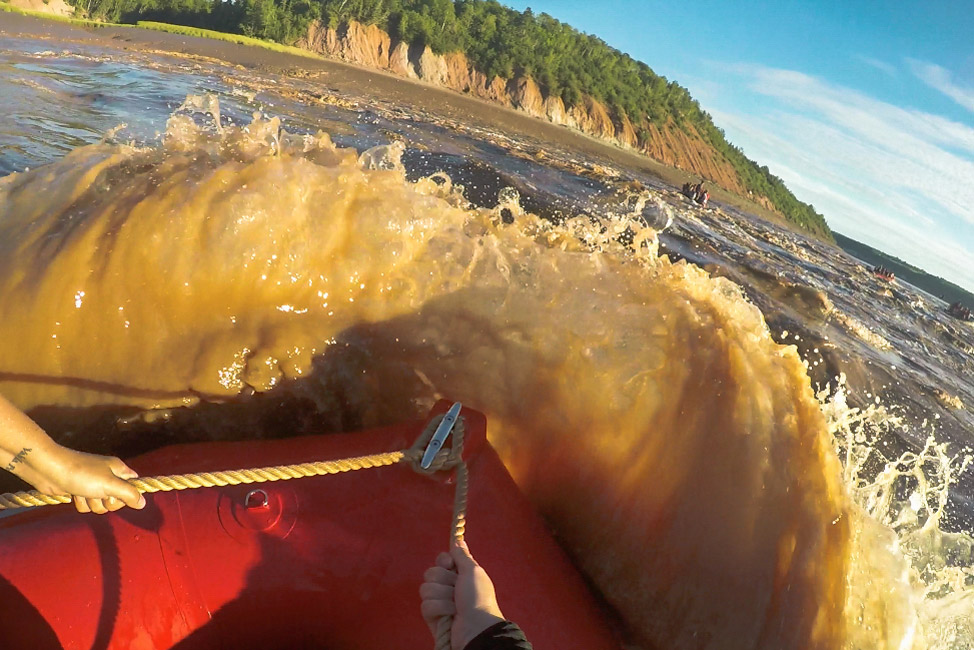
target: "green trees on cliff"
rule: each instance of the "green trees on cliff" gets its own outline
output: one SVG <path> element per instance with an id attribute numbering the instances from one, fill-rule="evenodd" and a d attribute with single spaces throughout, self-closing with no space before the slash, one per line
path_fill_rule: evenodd
<path id="1" fill-rule="evenodd" d="M 616 123 L 629 119 L 641 144 L 650 137 L 649 125 L 680 128 L 695 132 L 734 168 L 746 190 L 768 198 L 791 222 L 827 238 L 832 237 L 824 219 L 814 208 L 797 200 L 780 179 L 756 164 L 730 143 L 684 87 L 655 74 L 647 65 L 609 46 L 596 36 L 586 35 L 544 13 L 518 12 L 492 0 L 76 0 L 81 3 L 91 3 L 90 14 L 113 20 L 155 20 L 235 32 L 290 44 L 305 34 L 311 21 L 318 19 L 339 30 L 351 20 L 376 25 L 415 48 L 429 47 L 436 53 L 462 51 L 474 66 L 491 77 L 531 76 L 546 94 L 560 97 L 568 106 L 577 105 L 586 94 L 608 106 Z"/>
<path id="2" fill-rule="evenodd" d="M 646 65 L 612 48 L 599 38 L 584 34 L 546 14 L 535 14 L 529 9 L 521 14 L 493 0 L 319 0 L 322 16 L 331 27 L 338 27 L 350 20 L 377 25 L 396 37 L 418 47 L 429 46 L 436 54 L 459 50 L 480 70 L 490 77 L 510 78 L 518 74 L 530 75 L 546 93 L 560 96 L 569 106 L 578 103 L 583 94 L 591 95 L 636 123 L 644 117 L 660 122 L 673 115 L 680 122 L 699 119 L 702 114 L 699 106 L 684 88 L 657 75 Z"/>

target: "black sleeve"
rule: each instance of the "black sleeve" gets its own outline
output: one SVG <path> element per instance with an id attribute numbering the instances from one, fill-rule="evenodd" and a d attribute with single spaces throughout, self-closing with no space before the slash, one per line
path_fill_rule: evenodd
<path id="1" fill-rule="evenodd" d="M 463 650 L 533 650 L 532 645 L 528 642 L 519 626 L 509 621 L 502 621 L 484 630 L 467 645 Z"/>

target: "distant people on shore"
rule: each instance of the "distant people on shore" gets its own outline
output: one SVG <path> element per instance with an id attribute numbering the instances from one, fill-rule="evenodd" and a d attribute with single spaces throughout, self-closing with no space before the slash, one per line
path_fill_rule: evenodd
<path id="1" fill-rule="evenodd" d="M 974 315 L 972 315 L 972 310 L 968 307 L 964 305 L 959 301 L 956 301 L 949 306 L 948 310 L 948 314 L 956 318 L 967 321 L 971 321 L 974 320 Z"/>
<path id="2" fill-rule="evenodd" d="M 702 181 L 694 185 L 688 182 L 684 184 L 681 191 L 686 196 L 695 202 L 703 206 L 706 206 L 709 200 L 709 191 L 705 189 Z"/>

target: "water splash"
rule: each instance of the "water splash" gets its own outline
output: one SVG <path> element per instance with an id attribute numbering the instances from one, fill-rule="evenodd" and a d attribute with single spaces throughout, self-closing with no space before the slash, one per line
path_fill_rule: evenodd
<path id="1" fill-rule="evenodd" d="M 334 146 L 326 133 L 299 137 L 282 130 L 279 121 L 258 116 L 246 127 L 197 124 L 194 111 L 203 105 L 218 123 L 219 107 L 199 102 L 172 115 L 161 147 L 143 148 L 105 143 L 82 147 L 50 166 L 0 179 L 0 389 L 24 407 L 125 405 L 151 409 L 242 399 L 254 393 L 289 391 L 312 400 L 321 412 L 355 413 L 338 419 L 369 426 L 421 415 L 438 396 L 452 396 L 488 413 L 492 442 L 590 580 L 627 621 L 632 639 L 666 648 L 905 648 L 922 641 L 945 618 L 929 616 L 914 590 L 899 528 L 858 503 L 857 473 L 843 475 L 826 419 L 795 348 L 775 344 L 759 311 L 732 282 L 657 255 L 655 233 L 641 217 L 655 198 L 639 194 L 617 214 L 573 216 L 556 225 L 524 211 L 515 192 L 501 192 L 496 209 L 473 208 L 445 173 L 406 183 L 396 143 L 362 153 Z M 835 398 L 829 416 L 859 430 Z M 956 589 L 962 571 L 936 587 Z"/>
<path id="2" fill-rule="evenodd" d="M 931 431 L 920 451 L 905 451 L 891 458 L 884 454 L 880 442 L 903 424 L 898 417 L 890 413 L 879 400 L 863 409 L 851 407 L 846 402 L 845 378 L 841 376 L 832 395 L 827 388 L 818 394 L 844 468 L 844 481 L 857 508 L 864 514 L 855 530 L 854 568 L 850 573 L 848 608 L 861 611 L 877 600 L 873 592 L 879 589 L 898 594 L 899 608 L 881 613 L 881 619 L 865 620 L 864 629 L 852 634 L 847 647 L 877 647 L 869 626 L 891 620 L 901 631 L 892 637 L 901 639 L 900 644 L 887 646 L 904 649 L 957 650 L 974 647 L 974 539 L 969 534 L 942 530 L 951 487 L 974 461 L 969 453 L 949 453 L 947 444 L 939 443 Z M 888 610 L 891 600 L 883 595 L 882 606 Z"/>

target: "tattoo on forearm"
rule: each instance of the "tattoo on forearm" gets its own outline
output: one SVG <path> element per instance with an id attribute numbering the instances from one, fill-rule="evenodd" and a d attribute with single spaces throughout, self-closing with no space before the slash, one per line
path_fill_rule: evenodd
<path id="1" fill-rule="evenodd" d="M 24 462 L 25 458 L 32 450 L 31 448 L 24 448 L 14 456 L 9 464 L 5 468 L 6 471 L 13 472 L 17 464 Z"/>

